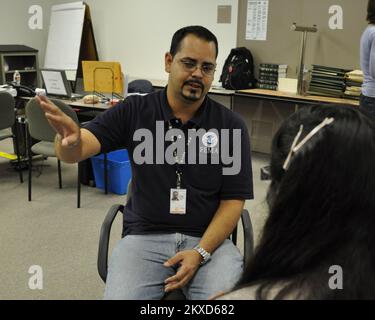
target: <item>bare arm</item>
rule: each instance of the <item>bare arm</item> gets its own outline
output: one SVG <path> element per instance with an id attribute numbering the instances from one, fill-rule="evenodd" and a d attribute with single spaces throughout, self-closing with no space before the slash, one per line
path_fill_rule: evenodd
<path id="1" fill-rule="evenodd" d="M 207 251 L 211 253 L 227 239 L 233 231 L 239 220 L 240 219 L 242 210 L 244 206 L 244 200 L 222 200 L 218 209 L 214 217 L 203 236 L 200 242 L 200 246 Z"/>
<path id="2" fill-rule="evenodd" d="M 64 146 L 63 142 L 63 138 L 56 134 L 55 147 L 56 153 L 59 159 L 65 162 L 70 163 L 74 163 L 79 162 L 88 158 L 95 155 L 100 152 L 101 146 L 99 142 L 95 136 L 88 130 L 84 129 L 80 129 L 79 138 L 73 145 L 69 146 Z"/>
<path id="3" fill-rule="evenodd" d="M 237 224 L 241 214 L 244 204 L 244 200 L 222 200 L 219 207 L 201 240 L 199 245 L 207 251 L 211 253 L 227 239 Z M 165 290 L 167 292 L 180 288 L 186 285 L 194 275 L 199 267 L 202 258 L 198 252 L 192 249 L 179 252 L 173 257 L 168 260 L 164 265 L 168 267 L 175 264 L 180 263 L 181 266 L 175 275 L 165 280 L 166 285 Z"/>
<path id="4" fill-rule="evenodd" d="M 36 99 L 45 113 L 46 118 L 57 133 L 55 141 L 55 147 L 58 158 L 64 162 L 73 163 L 81 161 L 90 157 L 100 152 L 101 147 L 100 143 L 94 135 L 89 131 L 85 129 L 80 129 L 77 123 L 63 112 L 49 100 L 45 97 L 36 97 Z"/>

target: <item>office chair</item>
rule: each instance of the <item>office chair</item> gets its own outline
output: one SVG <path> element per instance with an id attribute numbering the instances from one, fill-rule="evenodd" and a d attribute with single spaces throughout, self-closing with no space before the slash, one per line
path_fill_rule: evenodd
<path id="1" fill-rule="evenodd" d="M 8 138 L 14 138 L 14 143 L 16 151 L 17 157 L 17 169 L 19 173 L 20 182 L 23 183 L 23 176 L 21 167 L 19 147 L 18 134 L 18 127 L 16 121 L 15 101 L 11 94 L 4 92 L 0 92 L 0 130 L 9 128 L 14 127 L 15 134 L 11 133 L 7 134 L 0 134 L 0 141 L 4 140 Z"/>
<path id="2" fill-rule="evenodd" d="M 102 280 L 106 282 L 108 267 L 108 254 L 110 233 L 113 222 L 118 212 L 124 213 L 124 205 L 114 204 L 109 210 L 102 224 L 100 232 L 98 256 L 97 265 L 99 274 Z M 253 253 L 254 247 L 253 231 L 249 213 L 245 208 L 241 214 L 241 220 L 243 228 L 244 244 L 244 263 L 247 265 Z M 168 293 L 163 298 L 163 300 L 184 300 L 185 298 L 183 291 L 179 289 Z M 232 231 L 231 239 L 236 246 L 237 243 L 237 227 Z M 127 202 L 131 195 L 131 179 L 128 185 Z M 124 235 L 122 231 L 122 238 Z"/>
<path id="3" fill-rule="evenodd" d="M 131 81 L 128 85 L 128 93 L 140 93 L 142 94 L 155 92 L 151 82 L 149 80 L 141 79 Z"/>
<path id="4" fill-rule="evenodd" d="M 265 166 L 260 169 L 260 180 L 264 181 L 265 180 L 271 180 L 270 165 L 266 166 Z"/>
<path id="5" fill-rule="evenodd" d="M 26 114 L 28 131 L 27 144 L 29 165 L 28 176 L 29 174 L 28 193 L 28 200 L 31 201 L 32 187 L 32 154 L 39 154 L 45 157 L 57 157 L 55 150 L 54 143 L 56 133 L 49 123 L 45 116 L 44 112 L 39 105 L 39 104 L 35 99 L 31 99 L 26 106 Z M 70 117 L 79 125 L 78 119 L 76 114 L 71 107 L 67 106 L 63 101 L 51 99 L 51 101 Z M 77 208 L 80 208 L 80 181 L 81 167 L 79 162 L 78 164 L 77 187 Z M 61 163 L 59 159 L 57 159 L 58 169 L 58 178 L 59 188 L 62 189 Z M 32 145 L 31 137 L 32 138 L 41 141 Z"/>

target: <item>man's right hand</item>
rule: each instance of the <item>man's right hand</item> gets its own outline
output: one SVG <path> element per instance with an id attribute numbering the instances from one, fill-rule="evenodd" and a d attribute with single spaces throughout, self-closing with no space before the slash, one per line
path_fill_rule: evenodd
<path id="1" fill-rule="evenodd" d="M 93 133 L 86 129 L 80 129 L 79 125 L 71 118 L 63 112 L 54 104 L 50 100 L 43 96 L 38 96 L 35 98 L 43 110 L 48 121 L 57 133 L 57 137 L 61 141 L 56 141 L 55 145 L 56 153 L 59 159 L 65 162 L 74 163 L 84 160 L 100 152 L 101 148 L 101 144 Z"/>
<path id="2" fill-rule="evenodd" d="M 71 147 L 76 146 L 80 139 L 80 129 L 77 123 L 63 112 L 45 96 L 36 96 L 35 98 L 39 103 L 44 112 L 47 119 L 50 124 L 54 129 L 61 137 L 61 143 L 62 147 Z"/>

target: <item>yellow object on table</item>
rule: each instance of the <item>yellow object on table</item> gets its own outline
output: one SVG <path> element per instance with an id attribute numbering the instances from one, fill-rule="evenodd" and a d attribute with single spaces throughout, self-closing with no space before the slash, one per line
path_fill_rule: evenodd
<path id="1" fill-rule="evenodd" d="M 116 62 L 89 61 L 88 61 L 82 61 L 83 76 L 84 86 L 84 90 L 88 92 L 93 91 L 104 93 L 111 93 L 113 92 L 122 95 L 124 90 L 123 80 L 120 63 Z"/>

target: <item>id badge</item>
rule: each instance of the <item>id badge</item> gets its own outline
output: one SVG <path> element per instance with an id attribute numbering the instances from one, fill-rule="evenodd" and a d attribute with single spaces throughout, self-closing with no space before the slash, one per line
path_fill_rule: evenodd
<path id="1" fill-rule="evenodd" d="M 185 189 L 171 189 L 170 192 L 170 213 L 173 214 L 186 214 L 186 202 L 187 190 Z"/>

